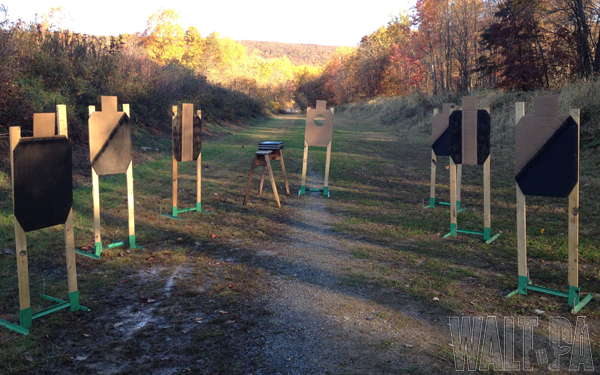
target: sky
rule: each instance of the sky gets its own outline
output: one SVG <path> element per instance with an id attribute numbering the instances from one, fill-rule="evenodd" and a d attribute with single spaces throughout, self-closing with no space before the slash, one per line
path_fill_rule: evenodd
<path id="1" fill-rule="evenodd" d="M 50 8 L 62 6 L 63 11 L 68 15 L 65 27 L 75 32 L 99 35 L 116 35 L 128 33 L 144 32 L 147 19 L 160 9 L 174 9 L 181 17 L 180 25 L 185 29 L 191 26 L 196 27 L 202 36 L 206 36 L 214 31 L 218 32 L 221 38 L 229 37 L 235 40 L 247 40 L 315 44 L 338 46 L 356 46 L 362 37 L 374 31 L 388 22 L 391 14 L 398 15 L 401 9 L 411 10 L 417 0 L 373 0 L 369 1 L 313 0 L 298 1 L 272 0 L 213 0 L 209 1 L 197 0 L 172 0 L 168 1 L 146 0 L 139 1 L 123 0 L 119 1 L 109 0 L 94 2 L 82 0 L 0 0 L 0 4 L 8 8 L 8 17 L 11 22 L 20 19 L 26 22 L 34 21 L 37 13 L 38 17 L 48 12 Z"/>

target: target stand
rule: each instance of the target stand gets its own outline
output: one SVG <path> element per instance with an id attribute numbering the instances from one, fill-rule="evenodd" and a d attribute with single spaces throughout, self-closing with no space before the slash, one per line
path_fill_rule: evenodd
<path id="1" fill-rule="evenodd" d="M 334 108 L 326 109 L 326 100 L 316 100 L 316 109 L 307 108 L 305 135 L 304 150 L 301 186 L 298 193 L 298 196 L 306 194 L 306 192 L 320 192 L 325 196 L 329 197 L 329 187 L 328 189 L 331 150 L 334 112 Z M 326 147 L 326 160 L 323 189 L 306 188 L 306 174 L 307 170 L 309 146 Z M 321 126 L 315 125 L 315 118 L 320 115 L 325 118 L 325 123 Z"/>
<path id="2" fill-rule="evenodd" d="M 33 137 L 21 137 L 21 128 L 14 126 L 9 128 L 10 140 L 13 204 L 20 311 L 20 321 L 18 325 L 0 318 L 0 325 L 24 335 L 28 335 L 33 320 L 69 307 L 71 311 L 90 311 L 85 307 L 80 305 L 74 249 L 72 171 L 72 147 L 68 138 L 66 109 L 65 105 L 56 105 L 57 113 L 34 113 Z M 31 306 L 26 233 L 64 223 L 65 252 L 67 267 L 68 291 L 68 301 L 43 294 L 39 297 L 57 304 L 33 314 Z"/>
<path id="3" fill-rule="evenodd" d="M 144 249 L 136 244 L 134 206 L 133 175 L 132 168 L 130 111 L 129 104 L 123 104 L 123 112 L 117 111 L 117 96 L 101 96 L 101 111 L 96 111 L 94 106 L 89 106 L 89 138 L 92 179 L 94 222 L 94 254 L 76 248 L 76 253 L 95 259 L 100 259 L 104 250 L 125 246 L 131 249 Z M 99 175 L 105 175 L 122 174 L 126 174 L 127 186 L 128 218 L 129 240 L 116 242 L 103 246 L 101 237 L 100 214 L 100 196 Z"/>
<path id="4" fill-rule="evenodd" d="M 432 144 L 431 165 L 430 194 L 429 203 L 422 208 L 433 208 L 437 206 L 450 206 L 449 202 L 436 201 L 436 173 L 438 156 L 450 156 L 449 143 L 449 117 L 455 105 L 448 103 L 443 103 L 442 108 L 442 113 L 439 113 L 437 108 L 434 108 L 433 115 L 432 135 L 431 140 Z M 461 208 L 461 191 L 462 169 L 462 163 L 457 166 L 457 202 L 456 202 L 458 213 L 463 211 L 467 208 Z"/>
<path id="5" fill-rule="evenodd" d="M 535 116 L 525 116 L 525 108 L 522 102 L 516 103 L 516 157 L 515 174 L 517 197 L 517 236 L 518 258 L 518 289 L 506 295 L 508 298 L 517 294 L 527 295 L 530 290 L 566 298 L 573 314 L 577 313 L 594 297 L 590 292 L 582 299 L 578 281 L 579 215 L 579 161 L 580 139 L 580 109 L 571 109 L 570 116 L 558 116 L 558 96 L 543 96 L 535 98 Z M 568 216 L 568 291 L 562 291 L 533 284 L 530 278 L 527 263 L 526 200 L 527 195 L 563 198 L 568 198 L 569 205 Z"/>
<path id="6" fill-rule="evenodd" d="M 463 110 L 454 110 L 449 118 L 449 128 L 450 168 L 450 232 L 443 237 L 455 237 L 460 233 L 482 236 L 485 242 L 489 244 L 498 238 L 500 234 L 491 235 L 491 197 L 490 174 L 490 127 L 491 121 L 489 109 L 478 110 L 478 98 L 473 96 L 462 97 Z M 457 221 L 458 205 L 451 202 L 458 202 L 457 193 L 457 165 L 482 165 L 484 174 L 484 220 L 483 231 L 459 229 Z"/>
<path id="7" fill-rule="evenodd" d="M 201 195 L 201 157 L 202 135 L 202 127 L 201 112 L 199 109 L 195 115 L 193 104 L 188 103 L 184 103 L 180 114 L 176 105 L 172 107 L 173 114 L 172 121 L 172 141 L 173 173 L 173 201 L 172 214 L 160 213 L 163 216 L 179 220 L 186 220 L 178 215 L 187 212 L 194 212 L 211 213 L 202 210 Z M 197 190 L 195 207 L 180 209 L 178 207 L 178 162 L 196 161 L 196 171 L 197 177 L 196 190 Z"/>

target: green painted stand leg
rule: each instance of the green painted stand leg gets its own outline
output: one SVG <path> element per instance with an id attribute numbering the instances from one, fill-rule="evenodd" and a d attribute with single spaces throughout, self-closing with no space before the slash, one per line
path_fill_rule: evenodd
<path id="1" fill-rule="evenodd" d="M 324 196 L 328 196 L 329 198 L 329 194 L 328 187 L 324 187 L 323 190 L 323 194 Z"/>
<path id="2" fill-rule="evenodd" d="M 428 207 L 434 208 L 435 206 L 435 198 L 430 198 L 429 205 Z"/>
<path id="3" fill-rule="evenodd" d="M 102 241 L 94 244 L 95 254 L 95 256 L 99 258 L 101 256 L 103 249 Z"/>
<path id="4" fill-rule="evenodd" d="M 80 310 L 79 291 L 75 291 L 70 293 L 69 294 L 69 298 L 71 311 L 76 311 Z"/>
<path id="5" fill-rule="evenodd" d="M 486 228 L 484 227 L 483 237 L 486 242 L 486 244 L 490 244 L 500 236 L 500 233 L 495 234 L 497 235 L 491 236 L 491 228 Z"/>
<path id="6" fill-rule="evenodd" d="M 25 309 L 20 311 L 20 326 L 26 329 L 27 329 L 31 328 L 32 324 L 33 316 L 31 307 Z"/>
<path id="7" fill-rule="evenodd" d="M 568 302 L 570 306 L 574 307 L 575 306 L 579 303 L 579 297 L 580 291 L 578 287 L 569 286 Z"/>
<path id="8" fill-rule="evenodd" d="M 139 249 L 143 250 L 144 248 L 136 245 L 136 240 L 135 235 L 130 235 L 129 238 L 129 249 Z"/>
<path id="9" fill-rule="evenodd" d="M 446 238 L 452 236 L 457 236 L 457 224 L 450 223 L 450 232 L 443 236 L 445 237 L 442 238 Z"/>
<path id="10" fill-rule="evenodd" d="M 303 184 L 303 187 L 302 185 L 299 191 L 299 196 L 301 195 L 305 195 L 306 193 L 306 188 Z"/>

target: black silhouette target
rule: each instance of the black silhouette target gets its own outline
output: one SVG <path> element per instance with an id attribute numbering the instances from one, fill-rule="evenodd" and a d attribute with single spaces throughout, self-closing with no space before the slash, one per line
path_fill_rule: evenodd
<path id="1" fill-rule="evenodd" d="M 71 209 L 73 201 L 72 188 L 72 149 L 70 141 L 65 137 L 58 136 L 46 138 L 22 138 L 13 151 L 14 169 L 14 214 L 25 232 L 41 229 L 65 223 Z"/>

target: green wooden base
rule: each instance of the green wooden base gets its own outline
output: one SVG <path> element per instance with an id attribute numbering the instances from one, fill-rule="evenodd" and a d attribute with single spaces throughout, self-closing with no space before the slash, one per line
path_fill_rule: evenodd
<path id="1" fill-rule="evenodd" d="M 81 250 L 75 248 L 75 253 L 98 260 L 100 259 L 104 250 L 110 249 L 123 246 L 128 246 L 129 249 L 137 249 L 144 250 L 144 248 L 136 245 L 136 235 L 129 235 L 128 241 L 124 241 L 112 243 L 104 247 L 101 242 L 95 243 L 94 247 L 96 252 L 91 253 Z"/>
<path id="2" fill-rule="evenodd" d="M 308 188 L 308 190 L 305 186 L 301 186 L 301 187 L 298 193 L 298 196 L 305 195 L 307 191 L 310 192 L 322 192 L 324 196 L 330 197 L 329 191 L 327 186 L 326 186 L 322 189 L 312 189 Z"/>
<path id="3" fill-rule="evenodd" d="M 0 325 L 27 336 L 32 325 L 33 320 L 52 313 L 69 307 L 72 312 L 81 310 L 84 311 L 90 311 L 87 307 L 80 305 L 79 298 L 79 291 L 76 291 L 69 293 L 69 301 L 65 301 L 54 297 L 42 294 L 39 296 L 42 298 L 57 303 L 57 304 L 33 314 L 31 307 L 20 311 L 20 323 L 19 325 L 0 319 Z"/>
<path id="4" fill-rule="evenodd" d="M 569 291 L 565 292 L 550 288 L 541 286 L 533 285 L 531 281 L 528 277 L 519 275 L 518 280 L 518 288 L 507 295 L 506 298 L 509 298 L 517 294 L 526 295 L 528 291 L 534 291 L 554 295 L 560 297 L 567 298 L 568 305 L 571 306 L 571 312 L 574 314 L 579 312 L 593 297 L 592 293 L 588 293 L 583 299 L 580 299 L 580 289 L 577 287 L 569 286 Z"/>
<path id="5" fill-rule="evenodd" d="M 430 198 L 429 203 L 430 204 L 423 207 L 424 208 L 435 208 L 436 205 L 441 206 L 450 206 L 450 203 L 448 202 L 436 202 L 435 198 Z M 456 204 L 458 212 L 458 213 L 462 212 L 466 210 L 466 208 L 461 208 L 461 202 L 457 200 Z"/>
<path id="6" fill-rule="evenodd" d="M 486 244 L 490 244 L 500 236 L 500 232 L 493 236 L 491 234 L 491 228 L 484 228 L 484 231 L 478 231 L 458 229 L 457 224 L 452 224 L 451 222 L 450 227 L 450 232 L 446 234 L 443 238 L 446 238 L 452 236 L 457 236 L 458 233 L 470 234 L 474 235 L 478 235 L 482 236 L 486 243 Z"/>
<path id="7" fill-rule="evenodd" d="M 179 213 L 192 212 L 198 212 L 210 214 L 210 212 L 204 211 L 202 211 L 201 206 L 201 202 L 197 202 L 195 207 L 183 209 L 179 209 L 175 205 L 172 209 L 172 214 L 167 214 L 165 213 L 160 215 L 174 219 L 181 220 L 185 220 L 185 219 L 178 216 Z"/>

